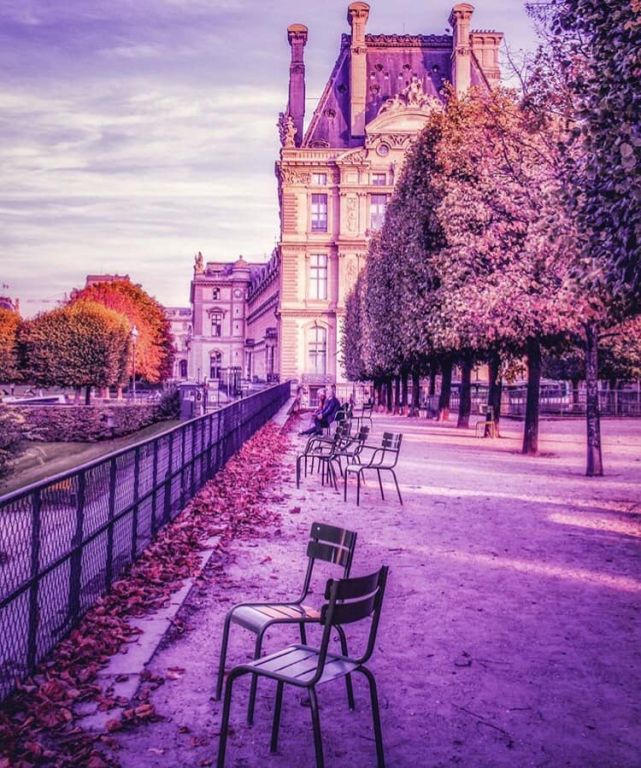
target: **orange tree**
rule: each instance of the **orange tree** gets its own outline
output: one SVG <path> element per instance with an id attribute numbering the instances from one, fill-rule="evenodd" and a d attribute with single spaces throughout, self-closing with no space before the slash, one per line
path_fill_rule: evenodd
<path id="1" fill-rule="evenodd" d="M 70 305 L 37 315 L 34 319 L 25 321 L 19 329 L 18 338 L 19 348 L 25 379 L 39 385 L 72 386 L 78 391 L 86 387 L 85 403 L 89 403 L 91 386 L 105 387 L 117 384 L 122 380 L 127 364 L 129 344 L 129 330 L 126 320 L 119 314 L 97 303 L 85 300 L 79 300 Z"/>
<path id="2" fill-rule="evenodd" d="M 139 286 L 126 280 L 114 280 L 109 282 L 97 283 L 75 292 L 72 296 L 71 304 L 81 300 L 91 300 L 125 316 L 130 330 L 134 325 L 139 333 L 135 350 L 135 373 L 150 383 L 158 383 L 170 377 L 172 373 L 174 350 L 169 321 L 162 305 Z M 132 355 L 128 363 L 130 376 L 134 363 Z"/>
<path id="3" fill-rule="evenodd" d="M 20 323 L 20 317 L 18 313 L 9 309 L 0 308 L 0 382 L 9 382 L 17 380 L 19 377 L 17 351 L 17 333 Z"/>

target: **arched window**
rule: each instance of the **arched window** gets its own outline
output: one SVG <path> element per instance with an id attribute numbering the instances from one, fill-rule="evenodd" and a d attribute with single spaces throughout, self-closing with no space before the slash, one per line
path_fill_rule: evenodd
<path id="1" fill-rule="evenodd" d="M 219 351 L 213 351 L 210 356 L 210 379 L 220 379 L 221 375 L 222 359 L 222 353 Z"/>
<path id="2" fill-rule="evenodd" d="M 179 373 L 181 378 L 187 378 L 188 372 L 188 365 L 187 360 L 181 360 L 179 364 Z"/>
<path id="3" fill-rule="evenodd" d="M 327 330 L 321 326 L 316 324 L 309 329 L 308 342 L 308 350 L 309 372 L 316 374 L 326 374 L 327 344 Z"/>

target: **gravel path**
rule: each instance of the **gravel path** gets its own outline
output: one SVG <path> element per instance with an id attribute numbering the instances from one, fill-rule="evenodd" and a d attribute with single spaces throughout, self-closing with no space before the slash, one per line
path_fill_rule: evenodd
<path id="1" fill-rule="evenodd" d="M 293 456 L 304 438 L 292 437 L 292 451 L 281 459 L 288 470 L 272 501 L 283 522 L 256 540 L 238 541 L 211 563 L 202 582 L 181 611 L 186 631 L 169 636 L 150 664 L 151 672 L 166 679 L 150 696 L 162 720 L 108 737 L 124 768 L 208 766 L 215 763 L 221 705 L 212 701 L 223 617 L 230 605 L 243 599 L 296 595 L 302 582 L 305 544 L 311 521 L 320 520 L 359 531 L 353 571 L 356 576 L 387 562 L 391 571 L 376 652 L 370 665 L 378 680 L 388 768 L 537 766 L 585 768 L 638 768 L 641 764 L 641 559 L 641 421 L 605 421 L 603 426 L 607 476 L 599 480 L 583 478 L 583 423 L 567 421 L 542 423 L 542 456 L 528 459 L 518 454 L 520 425 L 505 423 L 501 441 L 475 439 L 472 430 L 398 417 L 376 416 L 373 441 L 385 428 L 405 433 L 399 477 L 406 504 L 400 508 L 389 485 L 388 501 L 381 502 L 375 482 L 369 482 L 358 508 L 352 488 L 348 503 L 313 477 L 298 492 L 293 481 Z M 307 768 L 314 765 L 310 713 L 298 692 L 285 688 L 279 755 L 269 756 L 269 738 L 274 690 L 263 682 L 252 729 L 243 720 L 249 681 L 245 678 L 236 685 L 227 766 Z M 340 683 L 318 689 L 327 768 L 370 768 L 376 764 L 366 686 L 360 677 L 356 684 L 357 711 L 349 713 Z M 234 627 L 229 661 L 249 659 L 253 637 Z M 265 646 L 272 651 L 297 639 L 294 629 L 273 630 Z"/>

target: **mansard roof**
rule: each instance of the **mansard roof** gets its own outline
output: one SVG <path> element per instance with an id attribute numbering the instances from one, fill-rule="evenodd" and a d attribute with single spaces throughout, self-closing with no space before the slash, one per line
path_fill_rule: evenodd
<path id="1" fill-rule="evenodd" d="M 366 124 L 374 119 L 385 102 L 400 93 L 409 86 L 413 78 L 418 78 L 426 95 L 443 101 L 442 89 L 446 82 L 452 82 L 452 57 L 453 37 L 449 35 L 367 34 L 365 38 L 366 45 L 367 79 Z M 362 138 L 350 136 L 350 104 L 349 81 L 351 34 L 342 34 L 339 55 L 303 139 L 303 147 L 346 147 L 362 145 Z M 479 63 L 472 51 L 471 85 L 488 87 L 488 83 Z"/>

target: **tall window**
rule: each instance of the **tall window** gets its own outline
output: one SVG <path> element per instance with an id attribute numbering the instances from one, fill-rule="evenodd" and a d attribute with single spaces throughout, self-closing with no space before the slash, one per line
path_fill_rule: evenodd
<path id="1" fill-rule="evenodd" d="M 309 295 L 311 299 L 322 300 L 327 299 L 328 258 L 326 254 L 312 254 L 310 258 L 310 290 Z"/>
<path id="2" fill-rule="evenodd" d="M 210 379 L 221 379 L 222 353 L 218 351 L 213 351 L 210 356 Z"/>
<path id="3" fill-rule="evenodd" d="M 220 298 L 220 288 L 216 287 L 215 286 L 212 290 L 212 299 L 215 300 L 219 300 Z"/>
<path id="4" fill-rule="evenodd" d="M 222 313 L 216 312 L 211 314 L 211 335 L 214 337 L 222 337 Z"/>
<path id="5" fill-rule="evenodd" d="M 323 186 L 327 185 L 327 173 L 312 173 L 312 184 L 318 186 Z"/>
<path id="6" fill-rule="evenodd" d="M 315 325 L 310 329 L 308 347 L 309 363 L 309 372 L 317 374 L 326 374 L 327 344 L 327 333 L 326 329 L 319 325 Z"/>
<path id="7" fill-rule="evenodd" d="M 188 368 L 188 364 L 186 360 L 181 360 L 179 364 L 179 374 L 182 379 L 187 378 Z"/>
<path id="8" fill-rule="evenodd" d="M 372 230 L 377 230 L 381 228 L 383 224 L 385 216 L 385 212 L 387 204 L 388 196 L 384 194 L 373 194 L 370 198 L 370 226 Z"/>
<path id="9" fill-rule="evenodd" d="M 387 180 L 386 173 L 372 173 L 372 184 L 376 186 L 386 186 Z"/>
<path id="10" fill-rule="evenodd" d="M 311 199 L 311 228 L 312 232 L 327 232 L 327 227 L 328 198 L 327 194 L 312 194 Z"/>

